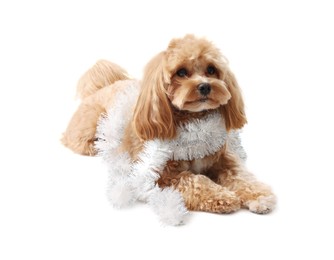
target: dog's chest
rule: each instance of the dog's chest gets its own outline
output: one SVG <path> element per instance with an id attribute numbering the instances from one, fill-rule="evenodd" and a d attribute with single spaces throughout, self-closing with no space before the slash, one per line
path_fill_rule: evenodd
<path id="1" fill-rule="evenodd" d="M 205 157 L 191 160 L 177 161 L 172 161 L 171 165 L 174 165 L 174 169 L 179 172 L 188 171 L 189 171 L 195 174 L 203 174 L 209 170 L 211 168 L 217 163 L 218 163 L 224 151 L 223 149 L 215 153 Z"/>
<path id="2" fill-rule="evenodd" d="M 191 171 L 196 174 L 200 174 L 207 170 L 208 169 L 212 167 L 213 163 L 212 161 L 205 158 L 201 159 L 197 159 L 192 161 L 190 165 L 191 165 Z"/>
<path id="3" fill-rule="evenodd" d="M 213 166 L 214 163 L 212 159 L 210 157 L 210 159 L 206 157 L 201 159 L 196 159 L 189 161 L 180 161 L 176 162 L 178 170 L 179 172 L 186 171 L 190 171 L 195 174 L 203 174 L 203 172 L 209 169 Z"/>

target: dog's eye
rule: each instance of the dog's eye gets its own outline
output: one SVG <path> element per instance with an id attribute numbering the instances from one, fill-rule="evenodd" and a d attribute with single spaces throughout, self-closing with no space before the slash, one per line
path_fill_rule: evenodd
<path id="1" fill-rule="evenodd" d="M 188 75 L 188 73 L 186 69 L 184 68 L 179 69 L 176 73 L 179 77 L 184 77 Z"/>
<path id="2" fill-rule="evenodd" d="M 216 72 L 216 68 L 212 66 L 208 66 L 207 69 L 207 73 L 210 75 L 214 75 Z"/>

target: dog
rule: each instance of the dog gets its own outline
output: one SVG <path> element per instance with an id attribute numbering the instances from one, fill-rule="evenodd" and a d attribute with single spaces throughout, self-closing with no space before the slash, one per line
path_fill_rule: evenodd
<path id="1" fill-rule="evenodd" d="M 225 129 L 227 133 L 241 129 L 247 122 L 242 94 L 235 77 L 231 71 L 226 60 L 217 47 L 205 38 L 199 38 L 192 35 L 187 35 L 182 38 L 172 39 L 167 49 L 157 54 L 146 66 L 142 80 L 138 84 L 139 95 L 133 107 L 129 107 L 131 120 L 126 125 L 121 143 L 121 150 L 126 151 L 134 162 L 138 160 L 138 156 L 144 148 L 145 142 L 152 140 L 174 140 L 178 134 L 178 127 L 184 125 L 193 120 L 200 120 L 211 115 L 219 115 L 223 120 Z M 159 174 L 157 184 L 161 189 L 172 187 L 180 192 L 187 209 L 193 211 L 202 211 L 216 213 L 230 213 L 242 208 L 248 209 L 252 212 L 262 214 L 272 211 L 276 203 L 276 198 L 270 187 L 258 181 L 246 168 L 240 157 L 226 142 L 222 147 L 210 154 L 200 158 L 176 160 L 168 160 L 163 170 Z M 116 64 L 102 60 L 85 73 L 79 81 L 77 90 L 82 102 L 70 121 L 62 139 L 63 144 L 75 152 L 84 155 L 95 155 L 96 128 L 100 117 L 111 107 L 115 104 L 118 94 L 125 90 L 134 80 L 130 78 L 125 70 Z"/>

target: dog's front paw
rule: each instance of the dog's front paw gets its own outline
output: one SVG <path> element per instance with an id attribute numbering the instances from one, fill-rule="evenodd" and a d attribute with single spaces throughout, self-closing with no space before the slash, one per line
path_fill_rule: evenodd
<path id="1" fill-rule="evenodd" d="M 218 193 L 213 197 L 203 201 L 203 205 L 206 209 L 204 210 L 207 211 L 217 213 L 231 213 L 240 209 L 241 205 L 240 200 L 236 195 L 234 192 L 227 191 L 223 191 L 223 192 Z"/>
<path id="2" fill-rule="evenodd" d="M 260 196 L 255 200 L 249 201 L 248 206 L 249 210 L 252 212 L 260 214 L 265 214 L 270 212 L 275 208 L 276 202 L 276 198 L 274 195 L 271 195 L 267 196 Z"/>

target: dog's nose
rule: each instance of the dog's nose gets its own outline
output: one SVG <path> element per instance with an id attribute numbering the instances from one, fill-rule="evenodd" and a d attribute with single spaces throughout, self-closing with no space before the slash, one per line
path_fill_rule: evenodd
<path id="1" fill-rule="evenodd" d="M 209 94 L 211 90 L 211 85 L 208 83 L 202 83 L 198 85 L 198 89 L 200 93 L 201 94 L 205 96 Z"/>

